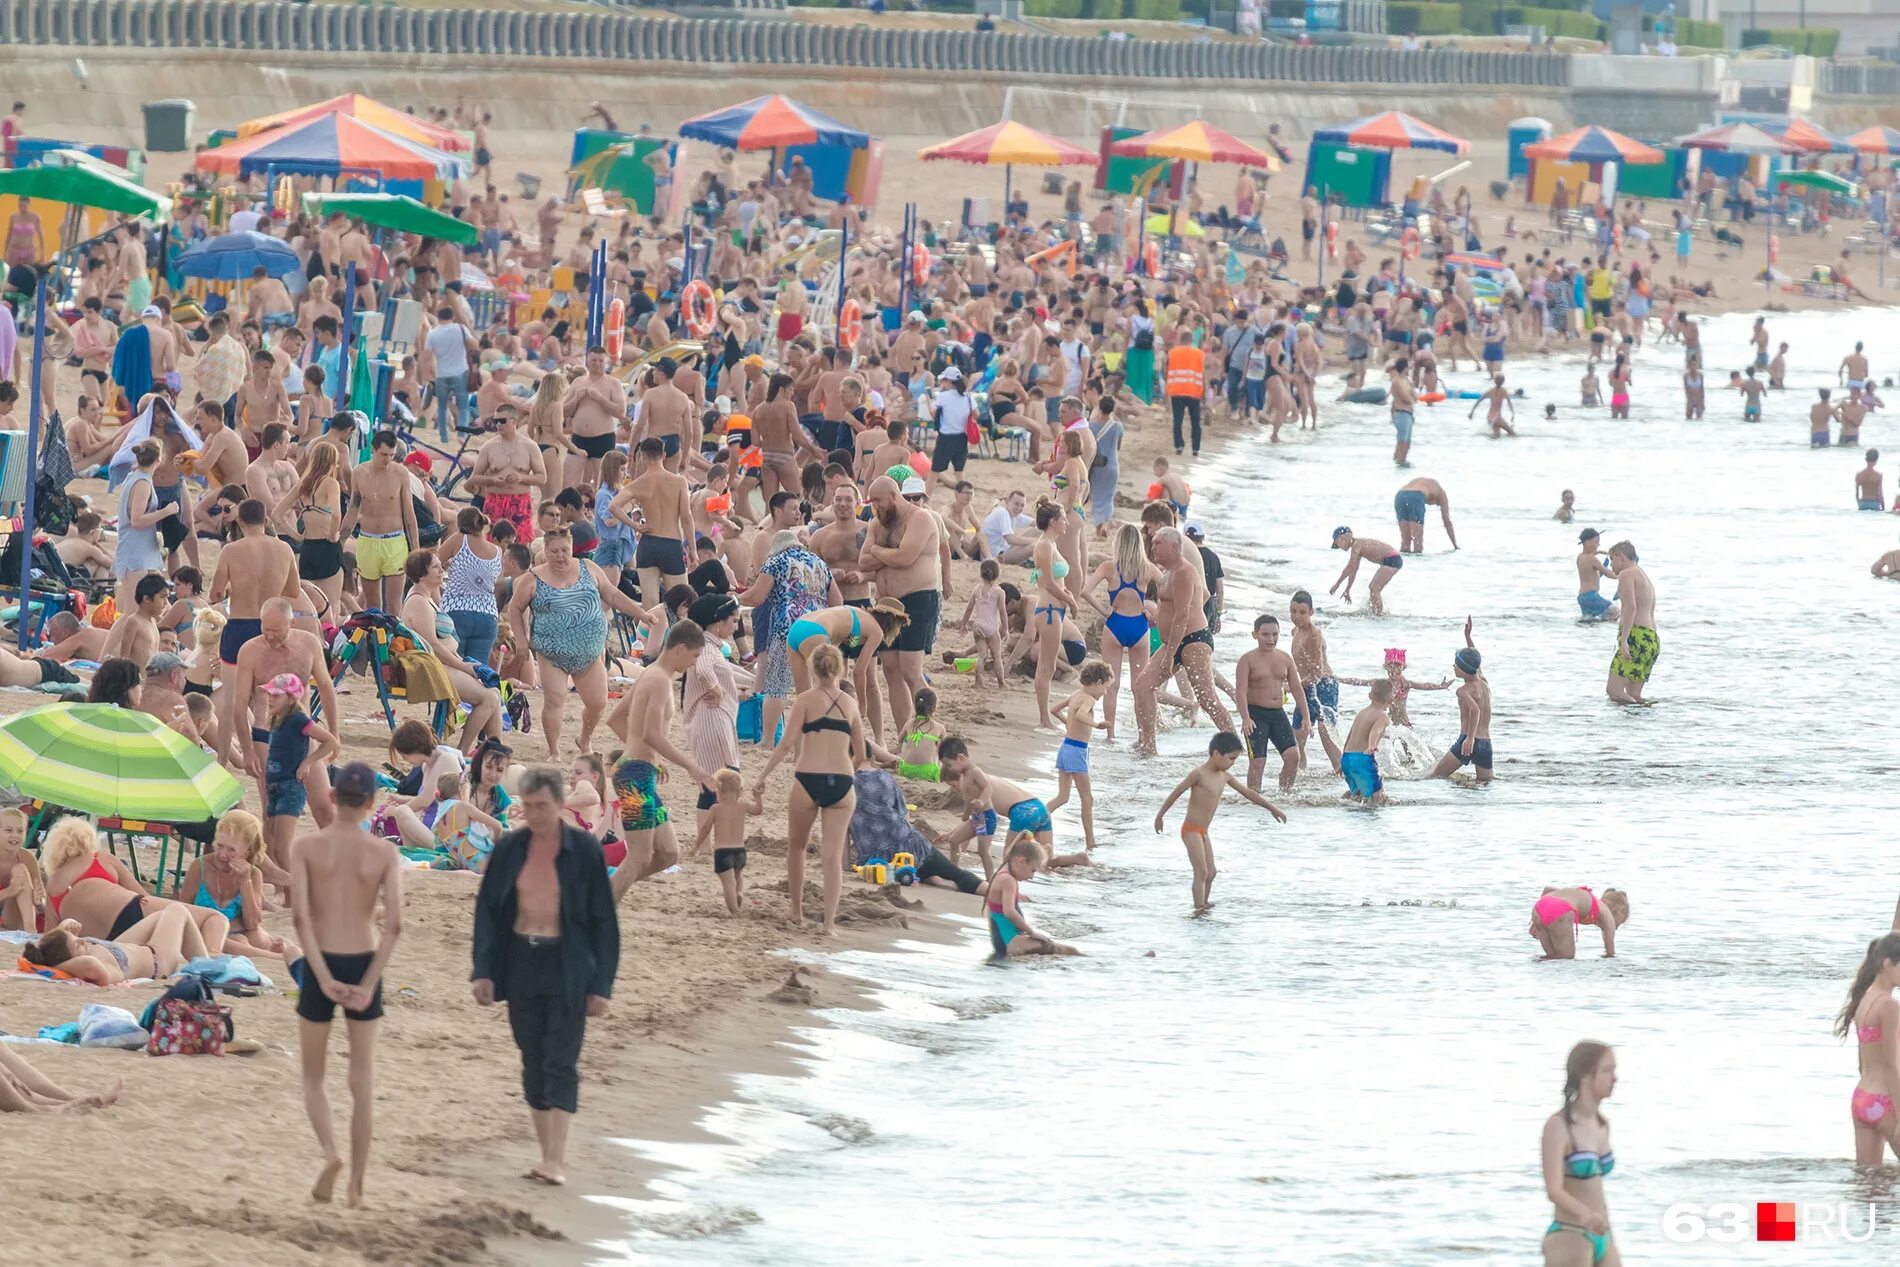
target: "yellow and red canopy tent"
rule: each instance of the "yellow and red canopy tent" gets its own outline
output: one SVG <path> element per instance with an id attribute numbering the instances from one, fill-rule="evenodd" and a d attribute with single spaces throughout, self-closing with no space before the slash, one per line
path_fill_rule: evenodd
<path id="1" fill-rule="evenodd" d="M 1016 122 L 1006 121 L 921 149 L 917 154 L 922 161 L 954 161 L 987 166 L 1001 165 L 1005 167 L 1005 209 L 1011 192 L 1011 169 L 1016 165 L 1053 167 L 1099 165 L 1099 155 Z"/>
<path id="2" fill-rule="evenodd" d="M 352 93 L 241 123 L 237 129 L 238 138 L 246 138 L 260 132 L 300 123 L 325 114 L 344 114 L 405 138 L 439 149 L 455 152 L 468 151 L 473 147 L 470 138 L 461 133 L 424 120 L 363 95 Z"/>

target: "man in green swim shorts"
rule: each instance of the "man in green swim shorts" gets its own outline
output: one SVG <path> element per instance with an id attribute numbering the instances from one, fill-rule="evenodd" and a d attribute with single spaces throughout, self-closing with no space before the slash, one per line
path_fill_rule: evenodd
<path id="1" fill-rule="evenodd" d="M 1612 660 L 1606 690 L 1612 702 L 1644 704 L 1642 693 L 1660 654 L 1660 641 L 1655 625 L 1653 584 L 1638 563 L 1637 551 L 1630 541 L 1620 541 L 1609 550 L 1610 567 L 1618 583 L 1621 610 L 1617 651 Z"/>
<path id="2" fill-rule="evenodd" d="M 690 620 L 681 619 L 668 630 L 658 659 L 637 679 L 626 702 L 623 757 L 614 771 L 613 782 L 627 855 L 614 871 L 610 887 L 617 902 L 635 882 L 677 863 L 680 854 L 659 789 L 662 759 L 684 770 L 698 786 L 712 786 L 712 777 L 670 740 L 669 732 L 674 684 L 682 673 L 696 660 L 705 643 L 705 632 Z"/>

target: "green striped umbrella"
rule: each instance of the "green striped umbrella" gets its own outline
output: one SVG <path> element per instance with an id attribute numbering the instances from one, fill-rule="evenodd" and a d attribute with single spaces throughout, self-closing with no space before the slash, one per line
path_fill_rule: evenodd
<path id="1" fill-rule="evenodd" d="M 0 779 L 22 793 L 84 814 L 191 823 L 224 813 L 242 800 L 241 784 L 207 753 L 149 714 L 113 705 L 51 703 L 0 721 Z"/>

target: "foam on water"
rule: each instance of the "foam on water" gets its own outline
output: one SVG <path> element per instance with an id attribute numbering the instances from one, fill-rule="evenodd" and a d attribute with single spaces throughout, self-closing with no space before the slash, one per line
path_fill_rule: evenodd
<path id="1" fill-rule="evenodd" d="M 1894 1220 L 1890 1186 L 1856 1179 L 1847 1110 L 1855 1057 L 1828 1033 L 1853 967 L 1893 912 L 1891 785 L 1900 586 L 1873 582 L 1867 565 L 1895 542 L 1894 519 L 1852 511 L 1857 450 L 1808 451 L 1806 408 L 1855 340 L 1893 349 L 1897 315 L 1772 316 L 1771 334 L 1792 344 L 1789 388 L 1752 427 L 1717 386 L 1745 362 L 1746 316 L 1706 323 L 1709 420 L 1681 420 L 1678 348 L 1650 348 L 1639 361 L 1632 421 L 1576 406 L 1580 357 L 1506 367 L 1525 392 L 1519 441 L 1482 438 L 1449 405 L 1421 412 L 1412 470 L 1447 485 L 1464 550 L 1449 552 L 1435 517 L 1376 620 L 1321 598 L 1335 671 L 1376 677 L 1384 646 L 1406 646 L 1415 681 L 1445 674 L 1469 613 L 1495 694 L 1498 782 L 1485 789 L 1422 778 L 1458 729 L 1449 693 L 1412 696 L 1413 731 L 1393 730 L 1382 751 L 1394 804 L 1378 811 L 1345 809 L 1320 753 L 1289 797 L 1287 827 L 1230 798 L 1211 828 L 1220 871 L 1212 913 L 1190 916 L 1188 868 L 1174 834 L 1152 834 L 1153 808 L 1206 744 L 1205 727 L 1164 732 L 1158 760 L 1096 747 L 1101 875 L 1034 882 L 1038 923 L 1084 942 L 1091 958 L 984 967 L 984 938 L 892 956 L 843 953 L 836 966 L 878 982 L 899 1011 L 841 1012 L 809 1041 L 809 1077 L 752 1079 L 708 1120 L 733 1148 L 645 1151 L 683 1164 L 665 1185 L 678 1210 L 756 1210 L 759 1220 L 736 1219 L 634 1220 L 614 1261 L 760 1263 L 1045 1261 L 1055 1263 L 1527 1264 L 1550 1215 L 1537 1166 L 1537 1131 L 1558 1102 L 1565 1050 L 1586 1036 L 1617 1045 L 1622 1082 L 1609 1106 L 1619 1164 L 1607 1191 L 1626 1262 L 1784 1262 L 1783 1248 L 1667 1243 L 1661 1214 L 1677 1201 L 1878 1201 Z M 1324 594 L 1342 560 L 1326 546 L 1335 523 L 1393 542 L 1391 432 L 1380 407 L 1331 406 L 1323 433 L 1243 444 L 1195 473 L 1197 517 L 1227 564 L 1229 619 L 1218 650 L 1230 666 L 1257 610 L 1284 615 L 1293 588 Z M 1578 624 L 1572 560 L 1583 525 L 1636 542 L 1657 589 L 1662 651 L 1649 709 L 1614 708 L 1602 693 L 1615 627 Z M 1576 963 L 1539 964 L 1525 925 L 1541 884 L 1577 882 L 1628 889 L 1634 915 L 1610 961 L 1586 928 Z M 1893 1241 L 1801 1247 L 1806 1265 L 1891 1261 Z M 1864 426 L 1867 443 L 1900 451 L 1888 414 Z M 1563 487 L 1579 494 L 1576 526 L 1549 520 Z M 1349 718 L 1365 695 L 1347 686 L 1340 707 Z M 1065 836 L 1078 832 L 1073 803 L 1058 818 Z"/>

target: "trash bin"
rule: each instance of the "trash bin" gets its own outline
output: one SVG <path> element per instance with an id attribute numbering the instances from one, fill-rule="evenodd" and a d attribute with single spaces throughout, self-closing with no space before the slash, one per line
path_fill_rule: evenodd
<path id="1" fill-rule="evenodd" d="M 145 149 L 150 152 L 182 152 L 190 149 L 190 133 L 195 104 L 188 99 L 170 99 L 143 103 L 145 127 Z"/>

